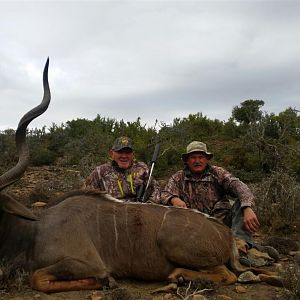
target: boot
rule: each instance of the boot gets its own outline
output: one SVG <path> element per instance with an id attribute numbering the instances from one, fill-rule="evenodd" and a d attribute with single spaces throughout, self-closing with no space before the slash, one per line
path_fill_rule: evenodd
<path id="1" fill-rule="evenodd" d="M 280 257 L 279 253 L 274 247 L 266 245 L 253 244 L 253 247 L 260 251 L 261 252 L 267 253 L 268 255 L 276 261 L 278 261 Z"/>

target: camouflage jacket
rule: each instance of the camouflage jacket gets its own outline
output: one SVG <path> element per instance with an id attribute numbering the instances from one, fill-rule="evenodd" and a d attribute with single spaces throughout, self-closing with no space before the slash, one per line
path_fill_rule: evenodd
<path id="1" fill-rule="evenodd" d="M 208 166 L 201 177 L 193 177 L 190 171 L 187 169 L 179 171 L 171 177 L 161 194 L 161 202 L 164 204 L 170 204 L 170 200 L 174 197 L 178 197 L 186 203 L 187 207 L 196 209 L 216 217 L 220 217 L 231 208 L 227 195 L 236 198 L 238 198 L 241 203 L 241 207 L 254 206 L 254 196 L 246 184 L 241 181 L 223 168 L 215 166 Z"/>
<path id="2" fill-rule="evenodd" d="M 115 162 L 106 163 L 96 167 L 84 183 L 83 189 L 99 189 L 105 191 L 109 194 L 116 198 L 121 199 L 127 200 L 136 201 L 136 197 L 138 189 L 141 185 L 146 185 L 148 178 L 149 169 L 145 163 L 141 162 L 134 161 L 132 165 L 129 169 L 124 170 L 119 168 Z M 156 203 L 160 203 L 160 190 L 159 185 L 156 180 L 153 179 L 150 184 L 148 190 L 146 199 Z"/>

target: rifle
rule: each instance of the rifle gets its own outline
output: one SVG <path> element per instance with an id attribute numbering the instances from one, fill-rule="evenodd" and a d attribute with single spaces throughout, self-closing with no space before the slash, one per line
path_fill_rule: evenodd
<path id="1" fill-rule="evenodd" d="M 137 201 L 141 202 L 145 202 L 146 199 L 145 198 L 146 192 L 148 188 L 151 181 L 151 177 L 153 172 L 154 167 L 158 157 L 160 149 L 160 145 L 158 142 L 155 147 L 151 162 L 151 166 L 147 182 L 146 186 L 142 185 L 139 188 L 137 192 Z"/>

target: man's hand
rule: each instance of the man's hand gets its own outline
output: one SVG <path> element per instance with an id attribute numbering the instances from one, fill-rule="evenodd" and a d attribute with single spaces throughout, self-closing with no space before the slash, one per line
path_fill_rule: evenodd
<path id="1" fill-rule="evenodd" d="M 183 208 L 187 208 L 186 203 L 179 198 L 177 197 L 175 197 L 171 199 L 170 202 L 172 205 L 173 206 Z"/>
<path id="2" fill-rule="evenodd" d="M 252 209 L 251 207 L 247 207 L 243 209 L 244 217 L 244 223 L 245 229 L 249 232 L 253 234 L 254 233 L 258 230 L 259 225 L 260 225 L 257 217 L 255 213 Z"/>

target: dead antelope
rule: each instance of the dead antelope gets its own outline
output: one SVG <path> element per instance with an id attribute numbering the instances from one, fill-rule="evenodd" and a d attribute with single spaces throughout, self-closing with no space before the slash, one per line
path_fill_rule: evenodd
<path id="1" fill-rule="evenodd" d="M 204 279 L 230 284 L 236 282 L 236 276 L 223 265 L 230 260 L 234 261 L 235 249 L 231 231 L 224 225 L 193 210 L 149 204 L 122 202 L 102 193 L 88 192 L 76 192 L 66 196 L 62 202 L 46 210 L 37 218 L 31 211 L 8 195 L 0 192 L 0 259 L 21 265 L 30 271 L 30 284 L 33 289 L 49 292 L 91 289 L 98 289 L 106 285 L 115 286 L 114 278 L 134 278 L 148 280 L 167 280 L 175 283 L 180 276 L 187 280 Z M 29 161 L 29 152 L 25 141 L 27 125 L 46 110 L 50 101 L 50 91 L 48 81 L 48 60 L 43 73 L 44 96 L 41 104 L 30 111 L 21 119 L 16 133 L 16 143 L 19 156 L 19 163 L 0 177 L 0 191 L 21 177 L 25 171 Z"/>

